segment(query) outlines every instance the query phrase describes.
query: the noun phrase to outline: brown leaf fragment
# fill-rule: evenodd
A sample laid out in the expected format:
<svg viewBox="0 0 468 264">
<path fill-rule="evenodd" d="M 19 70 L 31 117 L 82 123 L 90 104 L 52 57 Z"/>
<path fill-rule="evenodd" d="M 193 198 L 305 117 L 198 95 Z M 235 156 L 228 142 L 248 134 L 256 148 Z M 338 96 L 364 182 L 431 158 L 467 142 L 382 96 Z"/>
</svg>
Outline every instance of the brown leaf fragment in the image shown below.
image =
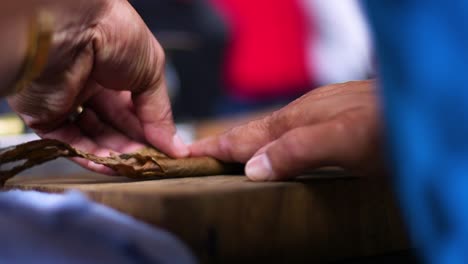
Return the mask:
<svg viewBox="0 0 468 264">
<path fill-rule="evenodd" d="M 99 157 L 76 149 L 67 144 L 57 140 L 47 139 L 43 139 L 26 143 L 0 150 L 0 184 L 4 184 L 6 181 L 22 171 L 32 167 L 60 157 L 76 157 L 83 158 L 108 167 L 112 169 L 122 176 L 137 179 L 177 177 L 204 176 L 226 174 L 237 174 L 242 172 L 242 167 L 238 164 L 227 164 L 210 157 L 195 157 L 180 159 L 173 159 L 153 148 L 146 148 L 136 153 L 116 155 L 111 155 L 108 157 Z"/>
</svg>

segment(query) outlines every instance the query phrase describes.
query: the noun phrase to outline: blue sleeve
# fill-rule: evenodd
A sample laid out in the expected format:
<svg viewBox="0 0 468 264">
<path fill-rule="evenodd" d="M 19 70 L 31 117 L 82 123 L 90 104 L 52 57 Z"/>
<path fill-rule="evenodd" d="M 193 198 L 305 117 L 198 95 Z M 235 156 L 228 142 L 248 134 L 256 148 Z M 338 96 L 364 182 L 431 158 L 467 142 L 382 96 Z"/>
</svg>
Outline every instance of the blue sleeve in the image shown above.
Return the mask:
<svg viewBox="0 0 468 264">
<path fill-rule="evenodd" d="M 421 249 L 425 260 L 430 263 L 468 263 L 468 1 L 460 0 L 445 1 L 429 0 L 365 0 L 364 3 L 373 32 L 379 64 L 380 82 L 388 135 L 388 144 L 395 175 L 395 190 L 399 196 L 414 244 Z"/>
</svg>

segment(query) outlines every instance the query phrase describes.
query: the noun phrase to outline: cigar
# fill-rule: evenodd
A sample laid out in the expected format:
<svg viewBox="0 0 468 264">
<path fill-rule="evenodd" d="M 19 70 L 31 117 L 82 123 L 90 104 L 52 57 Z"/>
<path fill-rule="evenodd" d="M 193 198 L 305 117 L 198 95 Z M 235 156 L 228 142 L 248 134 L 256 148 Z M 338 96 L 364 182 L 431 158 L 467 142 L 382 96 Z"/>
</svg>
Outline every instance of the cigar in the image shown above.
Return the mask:
<svg viewBox="0 0 468 264">
<path fill-rule="evenodd" d="M 140 151 L 134 153 L 117 155 L 112 153 L 109 157 L 99 157 L 95 155 L 81 151 L 65 143 L 58 140 L 48 139 L 43 139 L 26 143 L 0 150 L 0 184 L 3 184 L 20 172 L 35 166 L 55 159 L 61 157 L 71 158 L 76 157 L 85 159 L 100 164 L 104 165 L 112 169 L 120 176 L 137 179 L 171 178 L 201 176 L 242 174 L 243 169 L 243 165 L 234 163 L 225 163 L 210 157 L 193 157 L 178 159 L 174 159 L 153 148 L 145 148 Z M 13 165 L 3 169 L 8 164 Z"/>
</svg>

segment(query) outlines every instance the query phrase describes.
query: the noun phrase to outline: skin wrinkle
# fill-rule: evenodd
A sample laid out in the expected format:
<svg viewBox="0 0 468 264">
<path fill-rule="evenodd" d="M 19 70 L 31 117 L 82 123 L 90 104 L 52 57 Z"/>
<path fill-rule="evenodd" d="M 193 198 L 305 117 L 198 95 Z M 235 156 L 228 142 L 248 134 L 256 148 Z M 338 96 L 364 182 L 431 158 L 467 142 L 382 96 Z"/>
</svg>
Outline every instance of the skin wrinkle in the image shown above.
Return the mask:
<svg viewBox="0 0 468 264">
<path fill-rule="evenodd" d="M 70 112 L 74 111 L 81 101 L 79 100 L 74 104 L 71 103 L 75 97 L 82 97 L 81 94 L 86 93 L 86 89 L 80 91 L 68 89 L 67 94 L 60 89 L 56 91 L 55 87 L 46 84 L 42 84 L 39 80 L 38 83 L 32 85 L 31 89 L 29 89 L 28 93 L 23 93 L 18 96 L 18 100 L 24 100 L 23 102 L 19 102 L 18 105 L 26 107 L 18 110 L 34 118 L 34 119 L 29 118 L 27 125 L 34 129 L 44 132 L 50 131 L 54 129 L 56 125 L 63 122 Z M 83 64 L 88 64 L 92 62 L 92 53 L 88 52 L 80 56 L 80 59 L 75 60 L 77 63 L 70 65 L 64 73 L 66 82 L 62 85 L 73 87 L 75 86 L 69 84 L 77 83 L 78 85 L 86 82 L 86 78 L 89 74 L 89 69 L 80 66 L 83 58 Z M 37 98 L 46 98 L 43 102 L 38 104 Z M 48 96 L 43 96 L 47 90 Z"/>
<path fill-rule="evenodd" d="M 69 69 L 75 63 L 75 59 L 81 54 L 83 50 L 87 49 L 90 44 L 95 33 L 94 27 L 89 27 L 87 28 L 73 28 L 66 31 L 58 32 L 54 32 L 52 50 L 50 53 L 56 55 L 49 58 L 48 66 L 44 71 L 43 75 L 52 77 L 42 78 L 38 79 L 44 83 L 50 82 L 57 83 L 62 80 L 56 78 L 63 78 L 61 73 L 66 69 Z"/>
<path fill-rule="evenodd" d="M 284 132 L 289 130 L 297 126 L 297 123 L 304 123 L 306 117 L 303 115 L 301 109 L 293 108 L 284 115 L 284 111 L 277 111 L 273 113 L 269 122 L 268 129 L 273 136 L 272 139 L 276 139 L 280 137 Z"/>
<path fill-rule="evenodd" d="M 145 45 L 145 52 L 143 52 L 142 57 L 145 58 L 141 61 L 136 59 L 136 65 L 134 66 L 136 74 L 132 84 L 131 82 L 129 86 L 134 88 L 133 90 L 136 96 L 137 95 L 144 92 L 144 88 L 149 87 L 160 87 L 163 81 L 164 69 L 164 62 L 165 58 L 164 55 L 155 56 L 152 54 L 158 54 L 152 51 L 152 45 Z M 156 71 L 153 78 L 148 78 L 147 74 L 146 65 L 156 65 L 157 73 Z M 160 52 L 159 54 L 164 54 L 164 52 Z M 156 59 L 156 62 L 152 61 Z"/>
<path fill-rule="evenodd" d="M 338 94 L 340 95 L 344 95 L 362 93 L 368 93 L 368 86 L 372 85 L 374 80 L 368 80 L 366 81 L 352 81 L 344 83 L 338 84 L 329 85 L 324 87 L 321 87 L 320 92 L 308 94 L 306 94 L 304 98 L 310 97 L 317 98 L 326 98 L 334 96 Z M 359 83 L 359 87 L 357 88 L 354 87 L 356 83 Z M 353 89 L 347 89 L 351 86 L 353 86 Z"/>
<path fill-rule="evenodd" d="M 107 86 L 110 85 L 114 89 L 123 90 L 130 89 L 136 94 L 144 92 L 147 87 L 158 87 L 164 68 L 164 53 L 153 50 L 155 44 L 160 48 L 159 43 L 153 43 L 154 39 L 147 28 L 142 29 L 133 21 L 129 21 L 125 25 L 132 28 L 126 29 L 126 33 L 130 34 L 129 39 L 144 39 L 140 41 L 137 49 L 139 60 L 121 56 L 120 53 L 130 53 L 131 50 L 135 50 L 134 43 L 123 41 L 117 41 L 121 36 L 114 34 L 120 31 L 115 29 L 112 23 L 114 16 L 118 16 L 120 20 L 130 16 L 124 13 L 108 17 L 100 22 L 97 28 L 97 33 L 95 37 L 94 44 L 96 54 L 96 59 L 100 61 L 112 61 L 114 65 L 107 65 L 107 67 L 112 68 L 117 72 L 122 68 L 126 68 L 127 72 L 123 74 L 132 78 L 121 82 L 120 78 L 116 78 L 110 79 L 101 77 L 101 69 L 97 68 L 94 74 L 101 85 Z M 149 73 L 146 65 L 156 65 L 157 72 Z M 108 45 L 108 43 L 118 43 L 116 47 Z M 152 36 L 142 38 L 138 36 Z M 126 12 L 135 12 L 134 10 Z"/>
<path fill-rule="evenodd" d="M 90 51 L 84 53 L 72 52 L 75 54 L 71 60 L 65 61 L 59 66 L 51 66 L 54 62 L 51 60 L 43 73 L 54 77 L 52 78 L 39 78 L 36 82 L 32 84 L 27 93 L 22 93 L 15 98 L 23 102 L 14 103 L 14 105 L 19 105 L 18 110 L 36 119 L 36 121 L 27 124 L 33 128 L 44 129 L 54 123 L 60 123 L 63 119 L 57 118 L 57 116 L 65 116 L 75 107 L 69 103 L 71 98 L 78 96 L 78 90 L 69 90 L 68 94 L 61 92 L 62 88 L 57 90 L 55 86 L 59 83 L 67 82 L 63 86 L 74 87 L 67 84 L 76 83 L 83 83 L 90 70 L 88 70 L 81 65 L 88 65 L 92 60 L 92 53 L 89 48 L 82 48 Z M 80 46 L 87 47 L 82 42 L 89 41 L 90 37 L 79 38 L 79 43 L 74 46 Z M 60 67 L 63 67 L 61 75 L 57 72 Z M 38 98 L 46 98 L 41 102 Z M 79 60 L 75 57 L 81 54 Z M 38 123 L 43 124 L 37 128 Z M 49 96 L 43 96 L 45 92 Z M 91 34 L 87 31 L 86 35 Z"/>
<path fill-rule="evenodd" d="M 241 127 L 233 128 L 228 132 L 225 141 L 227 142 L 221 142 L 221 147 L 227 148 L 223 151 L 229 153 L 228 157 L 222 160 L 236 160 L 240 162 L 246 162 L 252 155 L 256 150 L 255 148 L 252 148 L 253 145 L 262 142 L 266 143 L 277 138 L 275 135 L 271 126 L 275 122 L 269 122 L 267 117 L 256 121 L 252 121 L 246 124 L 247 130 L 242 129 Z M 247 135 L 249 139 L 244 142 L 238 139 L 243 136 L 242 134 L 247 134 L 247 131 L 253 131 Z M 241 136 L 239 137 L 239 133 Z"/>
<path fill-rule="evenodd" d="M 306 99 L 315 99 L 315 97 L 310 96 L 310 98 L 304 97 L 303 100 L 295 102 L 287 106 L 281 110 L 277 111 L 272 114 L 273 123 L 282 128 L 280 131 L 288 130 L 295 127 L 306 124 L 311 123 L 315 123 L 322 122 L 331 118 L 339 114 L 343 111 L 346 111 L 350 108 L 346 105 L 342 106 L 334 107 L 329 114 L 321 115 L 303 115 L 303 111 L 301 105 Z M 360 97 L 359 101 L 357 101 L 357 104 L 362 104 L 367 101 L 371 102 L 371 99 L 367 100 L 366 99 L 365 95 L 369 93 L 361 92 L 353 93 L 352 91 L 345 93 L 341 94 L 333 93 L 332 99 L 339 100 L 344 97 L 352 95 L 354 96 L 359 95 Z M 321 108 L 325 109 L 330 110 L 330 107 L 327 107 L 329 96 L 314 100 L 314 104 L 316 105 L 316 108 Z M 327 102 L 324 106 L 320 107 L 321 102 Z M 274 126 L 271 130 L 275 131 Z M 373 99 L 375 100 L 375 96 Z"/>
</svg>

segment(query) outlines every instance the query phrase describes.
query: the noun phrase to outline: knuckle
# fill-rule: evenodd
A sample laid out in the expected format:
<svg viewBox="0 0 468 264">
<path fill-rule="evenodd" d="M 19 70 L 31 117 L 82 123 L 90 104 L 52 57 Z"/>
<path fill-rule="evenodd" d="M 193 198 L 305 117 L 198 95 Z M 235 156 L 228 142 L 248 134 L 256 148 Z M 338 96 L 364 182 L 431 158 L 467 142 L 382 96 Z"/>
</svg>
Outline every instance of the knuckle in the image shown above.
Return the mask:
<svg viewBox="0 0 468 264">
<path fill-rule="evenodd" d="M 232 148 L 231 140 L 229 136 L 230 135 L 223 135 L 218 138 L 218 140 L 219 158 L 223 159 L 223 160 L 228 161 L 235 160 L 233 159 Z"/>
<path fill-rule="evenodd" d="M 272 140 L 280 137 L 284 132 L 290 130 L 288 129 L 292 127 L 292 124 L 293 120 L 284 114 L 283 111 L 279 110 L 274 112 L 270 115 L 266 117 L 262 120 L 262 124 L 269 137 L 270 140 Z"/>
<path fill-rule="evenodd" d="M 339 135 L 341 135 L 347 132 L 347 121 L 346 121 L 342 119 L 338 119 L 331 123 L 331 130 L 334 134 Z"/>
<path fill-rule="evenodd" d="M 219 150 L 223 157 L 227 160 L 241 162 L 246 162 L 255 152 L 258 148 L 261 143 L 261 138 L 260 140 L 258 135 L 251 133 L 252 130 L 248 129 L 250 127 L 236 127 L 231 129 L 221 136 L 219 138 Z"/>
<path fill-rule="evenodd" d="M 340 127 L 335 131 L 340 134 L 347 133 L 355 139 L 364 138 L 369 131 L 373 125 L 373 117 L 367 113 L 364 109 L 360 108 L 341 115 L 338 119 L 335 120 L 335 125 Z"/>
<path fill-rule="evenodd" d="M 361 122 L 363 117 L 359 112 L 361 112 L 357 110 L 359 109 L 347 112 L 340 115 L 336 118 L 330 123 L 331 129 L 331 131 L 339 136 L 341 136 L 344 134 L 352 133 L 356 130 L 355 128 L 361 127 L 363 123 Z"/>
</svg>

